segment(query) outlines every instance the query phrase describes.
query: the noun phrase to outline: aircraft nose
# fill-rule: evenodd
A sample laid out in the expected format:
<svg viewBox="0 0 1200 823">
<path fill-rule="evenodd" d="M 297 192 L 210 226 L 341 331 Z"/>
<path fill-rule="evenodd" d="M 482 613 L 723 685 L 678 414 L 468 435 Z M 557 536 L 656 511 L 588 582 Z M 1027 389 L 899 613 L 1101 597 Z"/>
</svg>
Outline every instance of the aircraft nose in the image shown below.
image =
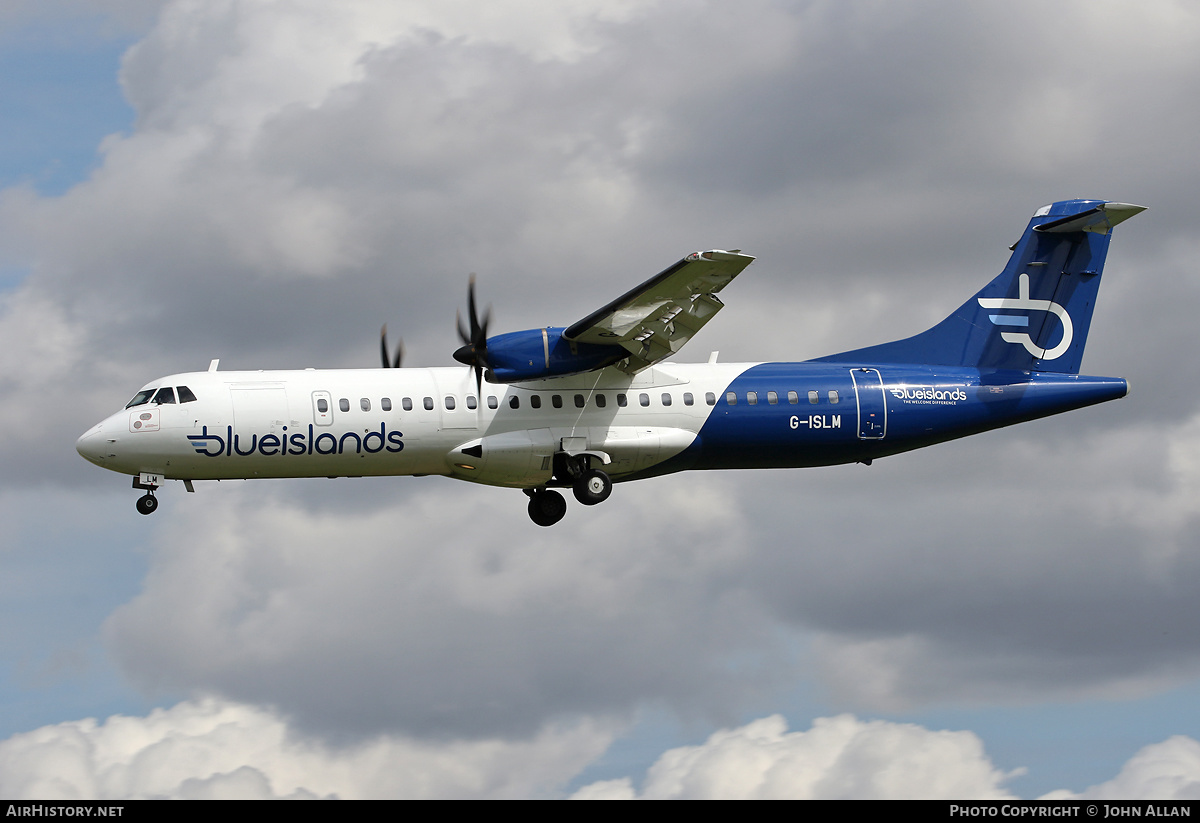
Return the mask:
<svg viewBox="0 0 1200 823">
<path fill-rule="evenodd" d="M 77 439 L 76 448 L 79 454 L 88 461 L 98 465 L 104 465 L 107 444 L 104 434 L 102 425 L 98 424 Z"/>
</svg>

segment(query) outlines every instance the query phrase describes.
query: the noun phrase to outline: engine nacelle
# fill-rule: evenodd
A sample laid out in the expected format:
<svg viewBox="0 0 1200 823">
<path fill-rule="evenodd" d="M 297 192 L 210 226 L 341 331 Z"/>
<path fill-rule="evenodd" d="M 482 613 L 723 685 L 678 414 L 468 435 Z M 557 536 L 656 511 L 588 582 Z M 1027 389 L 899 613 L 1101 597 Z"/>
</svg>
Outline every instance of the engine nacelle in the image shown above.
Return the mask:
<svg viewBox="0 0 1200 823">
<path fill-rule="evenodd" d="M 488 338 L 486 347 L 489 378 L 492 382 L 508 383 L 526 381 L 585 372 L 611 365 L 627 357 L 630 353 L 623 347 L 570 342 L 563 337 L 564 327 L 526 330 L 502 334 Z"/>
</svg>

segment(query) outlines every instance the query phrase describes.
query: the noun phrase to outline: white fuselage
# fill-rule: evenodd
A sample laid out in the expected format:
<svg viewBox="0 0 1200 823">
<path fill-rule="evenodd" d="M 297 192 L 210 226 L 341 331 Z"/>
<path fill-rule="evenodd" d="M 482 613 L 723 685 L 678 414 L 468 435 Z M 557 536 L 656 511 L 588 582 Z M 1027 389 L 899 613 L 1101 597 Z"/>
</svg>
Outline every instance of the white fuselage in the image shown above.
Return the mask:
<svg viewBox="0 0 1200 823">
<path fill-rule="evenodd" d="M 91 462 L 119 473 L 188 480 L 284 477 L 440 474 L 493 485 L 530 488 L 550 480 L 554 453 L 590 453 L 614 480 L 646 470 L 689 447 L 727 385 L 753 364 L 659 365 L 631 377 L 615 369 L 512 386 L 484 383 L 478 398 L 473 373 L 464 368 L 202 372 L 171 375 L 146 385 L 144 391 L 170 386 L 178 391 L 176 403 L 157 403 L 152 398 L 112 415 L 79 438 L 78 449 Z M 183 402 L 182 386 L 197 399 Z"/>
</svg>

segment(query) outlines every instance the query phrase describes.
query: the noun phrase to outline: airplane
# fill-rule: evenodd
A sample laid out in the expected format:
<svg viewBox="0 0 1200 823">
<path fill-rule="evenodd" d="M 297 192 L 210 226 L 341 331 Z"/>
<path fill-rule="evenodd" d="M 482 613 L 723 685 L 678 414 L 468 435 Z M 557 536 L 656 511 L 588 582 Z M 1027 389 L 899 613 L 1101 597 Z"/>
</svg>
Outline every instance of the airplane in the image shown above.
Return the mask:
<svg viewBox="0 0 1200 823">
<path fill-rule="evenodd" d="M 1127 380 L 1078 374 L 1113 227 L 1144 210 L 1144 206 L 1074 198 L 1037 209 L 1002 273 L 931 329 L 904 339 L 798 362 L 720 363 L 715 351 L 706 363 L 680 364 L 669 361 L 724 305 L 718 294 L 755 259 L 735 249 L 695 252 L 572 325 L 489 335 L 490 310 L 478 317 L 473 277 L 468 289 L 468 325 L 457 319 L 462 346 L 453 355 L 463 368 L 402 368 L 400 350 L 391 358 L 384 328 L 381 333 L 382 370 L 221 371 L 214 359 L 207 371 L 168 375 L 144 385 L 126 406 L 78 438 L 77 451 L 95 465 L 131 476 L 140 514 L 157 510 L 155 492 L 167 480 L 181 480 L 189 493 L 197 480 L 302 477 L 437 475 L 525 491 L 530 520 L 543 527 L 562 520 L 568 504 L 556 488 L 570 488 L 581 505 L 597 505 L 611 496 L 612 484 L 687 470 L 810 467 L 859 463 L 1123 397 L 1128 391 Z"/>
</svg>

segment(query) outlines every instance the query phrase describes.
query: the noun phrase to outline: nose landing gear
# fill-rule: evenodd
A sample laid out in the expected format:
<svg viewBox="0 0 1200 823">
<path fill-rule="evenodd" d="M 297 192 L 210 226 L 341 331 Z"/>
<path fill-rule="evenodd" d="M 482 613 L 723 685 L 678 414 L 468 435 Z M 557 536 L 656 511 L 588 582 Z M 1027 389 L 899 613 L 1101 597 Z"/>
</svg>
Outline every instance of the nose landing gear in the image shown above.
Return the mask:
<svg viewBox="0 0 1200 823">
<path fill-rule="evenodd" d="M 147 492 L 136 501 L 136 510 L 143 515 L 152 514 L 158 508 L 158 502 L 154 495 L 154 490 L 163 483 L 163 476 L 159 474 L 144 472 L 137 476 L 133 477 L 132 487 Z"/>
</svg>

